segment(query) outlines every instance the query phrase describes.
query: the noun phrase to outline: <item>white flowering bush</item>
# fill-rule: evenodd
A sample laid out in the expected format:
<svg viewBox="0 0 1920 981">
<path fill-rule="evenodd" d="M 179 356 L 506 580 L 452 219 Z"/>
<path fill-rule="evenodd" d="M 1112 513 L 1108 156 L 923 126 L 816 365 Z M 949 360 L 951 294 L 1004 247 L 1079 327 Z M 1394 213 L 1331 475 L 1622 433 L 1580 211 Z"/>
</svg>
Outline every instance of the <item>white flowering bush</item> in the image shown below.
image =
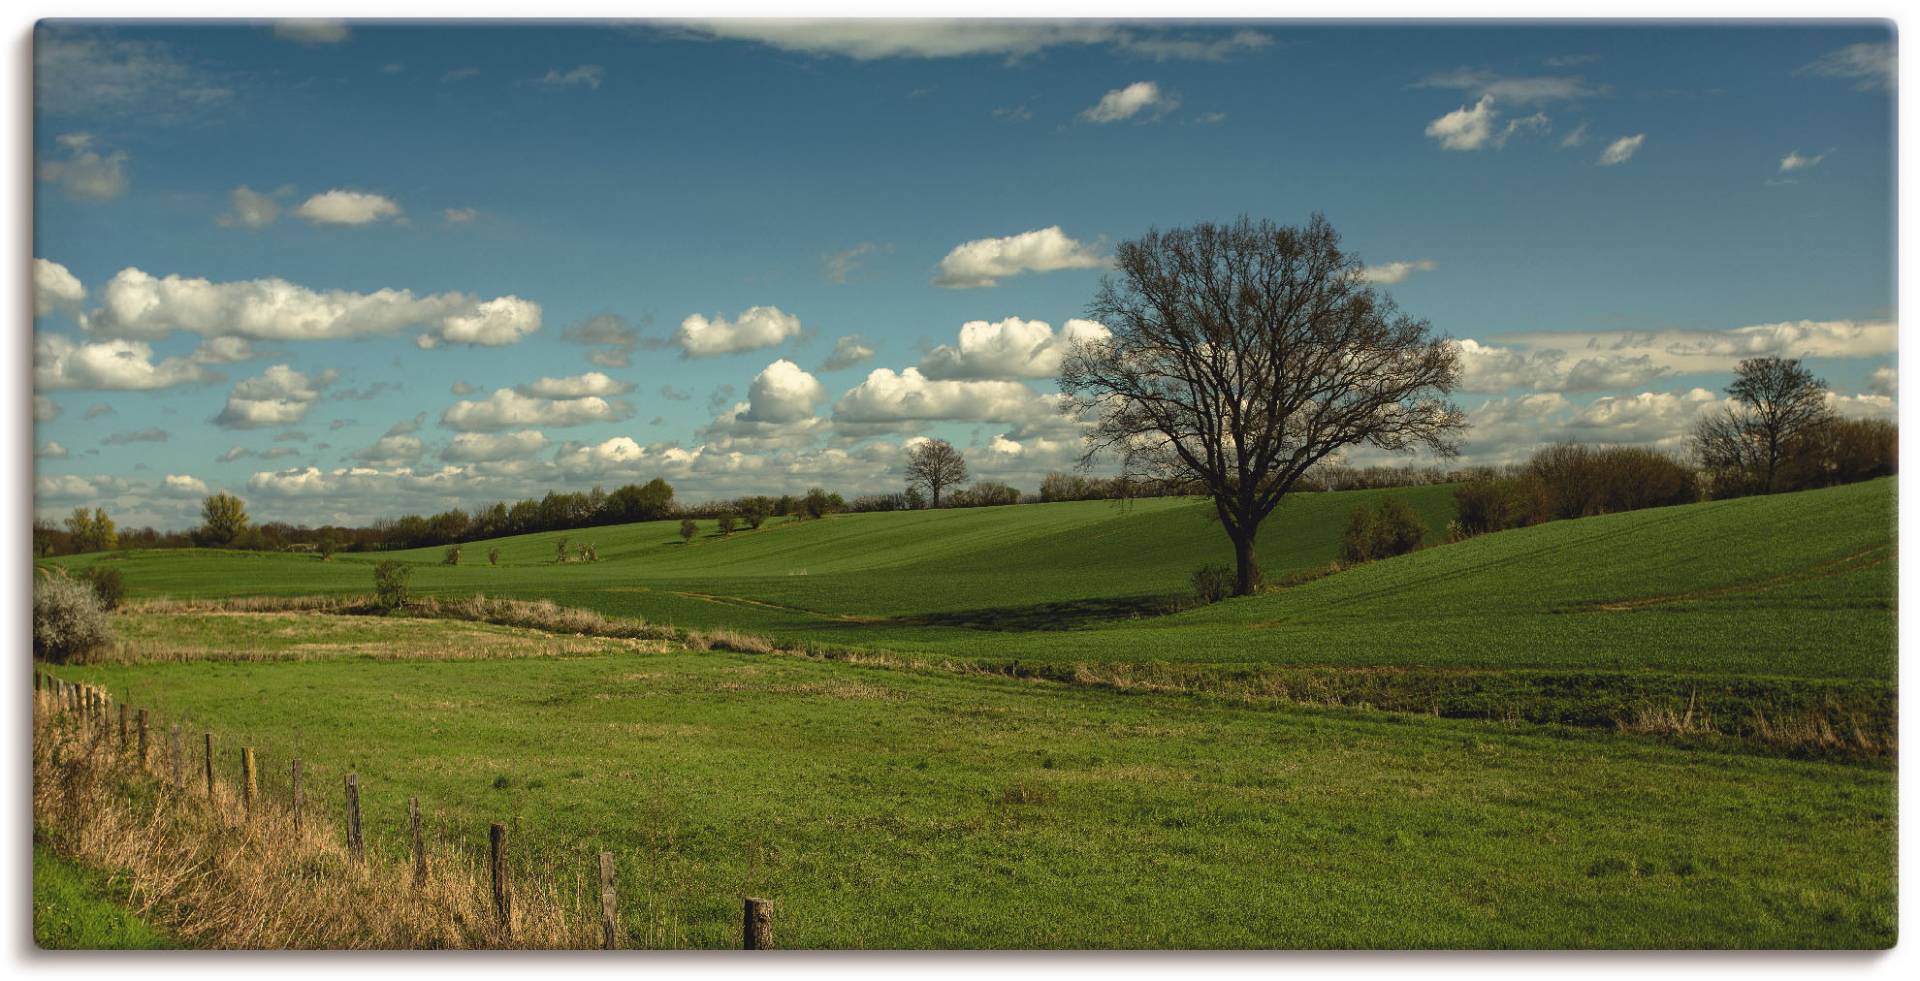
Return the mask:
<svg viewBox="0 0 1920 981">
<path fill-rule="evenodd" d="M 36 576 L 33 601 L 33 636 L 35 655 L 44 660 L 57 663 L 67 663 L 83 659 L 87 654 L 112 642 L 114 637 L 109 618 L 95 590 L 88 584 L 59 573 Z"/>
</svg>

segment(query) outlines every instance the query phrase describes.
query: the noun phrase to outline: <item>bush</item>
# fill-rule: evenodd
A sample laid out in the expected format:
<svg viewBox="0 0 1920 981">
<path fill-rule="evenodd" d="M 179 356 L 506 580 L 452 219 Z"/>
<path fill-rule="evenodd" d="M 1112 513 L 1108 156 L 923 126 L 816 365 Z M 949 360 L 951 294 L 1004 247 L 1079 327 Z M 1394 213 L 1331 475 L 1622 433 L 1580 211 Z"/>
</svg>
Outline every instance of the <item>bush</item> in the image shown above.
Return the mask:
<svg viewBox="0 0 1920 981">
<path fill-rule="evenodd" d="M 742 517 L 749 529 L 759 529 L 772 510 L 772 503 L 769 499 L 762 497 L 743 500 L 740 505 L 740 512 Z"/>
<path fill-rule="evenodd" d="M 408 601 L 408 589 L 412 568 L 409 564 L 388 560 L 378 564 L 374 570 L 376 603 L 382 608 L 389 611 L 405 607 Z"/>
<path fill-rule="evenodd" d="M 1371 560 L 1372 554 L 1375 522 L 1374 513 L 1363 506 L 1358 506 L 1353 509 L 1341 540 L 1340 558 L 1343 563 L 1356 564 Z"/>
<path fill-rule="evenodd" d="M 117 568 L 95 565 L 81 573 L 80 577 L 95 593 L 103 609 L 109 611 L 119 608 L 124 600 L 125 588 L 122 574 Z"/>
<path fill-rule="evenodd" d="M 1233 569 L 1222 565 L 1208 565 L 1200 568 L 1193 573 L 1191 581 L 1195 596 L 1202 604 L 1214 604 L 1231 595 L 1235 585 L 1235 574 Z"/>
<path fill-rule="evenodd" d="M 462 549 L 458 544 L 447 548 L 443 560 L 443 565 L 454 566 L 459 566 Z"/>
<path fill-rule="evenodd" d="M 734 530 L 736 525 L 736 517 L 731 513 L 720 515 L 717 520 L 717 525 L 720 532 L 723 536 L 730 536 Z"/>
<path fill-rule="evenodd" d="M 500 555 L 500 550 L 497 546 L 489 549 L 487 558 L 489 566 L 497 566 Z"/>
<path fill-rule="evenodd" d="M 1374 512 L 1360 506 L 1354 509 L 1342 537 L 1340 557 L 1344 564 L 1354 564 L 1406 554 L 1419 548 L 1428 530 L 1415 510 L 1398 498 L 1386 498 Z"/>
<path fill-rule="evenodd" d="M 683 519 L 680 524 L 679 533 L 683 541 L 690 544 L 691 540 L 698 534 L 698 527 L 695 521 L 690 519 Z"/>
<path fill-rule="evenodd" d="M 33 640 L 35 657 L 55 663 L 69 663 L 82 659 L 89 653 L 112 642 L 114 637 L 107 613 L 93 587 L 62 574 L 44 574 L 36 578 L 33 599 Z"/>
</svg>

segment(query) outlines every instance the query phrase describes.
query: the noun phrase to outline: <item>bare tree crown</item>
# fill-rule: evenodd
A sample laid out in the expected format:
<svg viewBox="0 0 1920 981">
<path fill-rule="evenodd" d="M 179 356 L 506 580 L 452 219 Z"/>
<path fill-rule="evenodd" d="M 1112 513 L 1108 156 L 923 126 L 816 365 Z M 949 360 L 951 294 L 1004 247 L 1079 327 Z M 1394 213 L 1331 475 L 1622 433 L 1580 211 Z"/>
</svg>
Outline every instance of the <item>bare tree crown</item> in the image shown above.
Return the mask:
<svg viewBox="0 0 1920 981">
<path fill-rule="evenodd" d="M 933 506 L 938 506 L 942 488 L 956 485 L 966 480 L 967 472 L 964 459 L 958 450 L 945 440 L 928 439 L 909 448 L 906 475 L 910 485 L 926 486 L 931 494 Z"/>
</svg>

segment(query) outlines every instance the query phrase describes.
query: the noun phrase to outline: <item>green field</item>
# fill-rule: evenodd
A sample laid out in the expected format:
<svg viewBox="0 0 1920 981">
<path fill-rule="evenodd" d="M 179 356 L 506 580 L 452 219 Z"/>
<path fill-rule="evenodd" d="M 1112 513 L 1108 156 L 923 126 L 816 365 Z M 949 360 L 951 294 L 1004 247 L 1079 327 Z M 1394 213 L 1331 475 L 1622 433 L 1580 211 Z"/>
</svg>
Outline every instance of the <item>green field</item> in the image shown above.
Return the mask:
<svg viewBox="0 0 1920 981">
<path fill-rule="evenodd" d="M 44 950 L 133 949 L 158 949 L 178 946 L 171 939 L 123 906 L 124 894 L 106 875 L 78 866 L 36 841 L 32 853 L 33 936 L 35 945 Z"/>
<path fill-rule="evenodd" d="M 417 591 L 535 598 L 687 627 L 734 627 L 792 642 L 949 659 L 947 668 L 681 649 L 668 643 L 550 635 L 473 623 L 318 614 L 131 611 L 116 617 L 128 647 L 121 662 L 57 670 L 261 752 L 270 793 L 284 793 L 286 761 L 302 757 L 323 788 L 352 768 L 365 783 L 374 845 L 399 854 L 404 799 L 418 794 L 438 831 L 477 844 L 488 821 L 514 820 L 543 868 L 581 870 L 604 847 L 639 891 L 626 921 L 633 942 L 661 947 L 737 944 L 739 895 L 774 896 L 790 946 L 1883 947 L 1894 942 L 1894 481 L 1881 482 L 1560 522 L 1447 544 L 1206 607 L 1163 614 L 1196 565 L 1226 560 L 1225 538 L 1193 501 L 1163 500 L 832 517 L 681 543 L 669 522 L 569 533 L 599 547 L 599 563 L 553 565 L 553 534 L 502 540 L 499 568 L 473 543 L 459 568 L 438 565 L 442 549 L 411 552 Z M 204 597 L 369 592 L 373 556 L 300 557 L 191 550 L 75 557 L 61 564 L 116 563 L 135 596 Z M 1451 514 L 1448 487 L 1295 496 L 1262 532 L 1269 578 L 1325 567 L 1354 504 L 1402 495 L 1438 530 Z M 1649 705 L 1719 717 L 1723 739 L 1627 723 Z M 1808 719 L 1833 731 L 1781 741 L 1765 732 Z M 1170 691 L 1123 690 L 1122 678 L 1171 679 Z"/>
</svg>

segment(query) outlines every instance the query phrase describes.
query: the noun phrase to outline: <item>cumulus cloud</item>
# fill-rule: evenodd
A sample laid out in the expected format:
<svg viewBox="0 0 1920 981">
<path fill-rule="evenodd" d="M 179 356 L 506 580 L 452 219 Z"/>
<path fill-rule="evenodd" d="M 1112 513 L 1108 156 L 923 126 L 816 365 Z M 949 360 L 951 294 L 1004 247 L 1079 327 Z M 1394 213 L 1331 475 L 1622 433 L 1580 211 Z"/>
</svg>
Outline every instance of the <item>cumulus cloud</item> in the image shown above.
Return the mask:
<svg viewBox="0 0 1920 981">
<path fill-rule="evenodd" d="M 1011 422 L 1058 414 L 1059 396 L 1044 396 L 1018 382 L 987 380 L 937 380 L 926 377 L 919 369 L 910 367 L 898 373 L 886 368 L 874 369 L 862 383 L 847 392 L 834 404 L 834 422 L 869 426 L 910 422 L 961 421 L 992 421 Z"/>
<path fill-rule="evenodd" d="M 420 459 L 424 451 L 424 442 L 418 437 L 407 432 L 395 432 L 391 431 L 370 445 L 350 455 L 352 460 L 374 465 L 401 465 L 414 463 Z"/>
<path fill-rule="evenodd" d="M 36 319 L 58 311 L 78 313 L 86 300 L 86 291 L 82 283 L 64 265 L 42 258 L 34 257 L 32 272 L 33 306 Z"/>
<path fill-rule="evenodd" d="M 538 84 L 551 88 L 564 88 L 576 86 L 583 86 L 597 90 L 603 81 L 604 71 L 602 66 L 594 64 L 584 64 L 563 72 L 552 68 L 542 77 L 536 80 Z"/>
<path fill-rule="evenodd" d="M 294 215 L 315 225 L 358 226 L 401 215 L 401 208 L 396 202 L 380 194 L 336 188 L 310 197 L 293 211 Z"/>
<path fill-rule="evenodd" d="M 177 474 L 168 474 L 163 479 L 159 489 L 163 495 L 174 497 L 199 498 L 206 496 L 209 492 L 208 485 L 201 479 L 191 475 Z"/>
<path fill-rule="evenodd" d="M 35 451 L 35 456 L 47 459 L 65 459 L 69 455 L 67 449 L 61 444 L 56 441 L 48 441 Z"/>
<path fill-rule="evenodd" d="M 1797 70 L 1796 74 L 1853 80 L 1858 91 L 1894 91 L 1897 78 L 1897 55 L 1892 42 L 1866 42 L 1853 44 L 1824 54 Z"/>
<path fill-rule="evenodd" d="M 1463 106 L 1431 121 L 1425 129 L 1425 135 L 1439 143 L 1443 149 L 1454 151 L 1475 151 L 1489 148 L 1500 149 L 1510 137 L 1522 129 L 1544 128 L 1549 120 L 1542 113 L 1509 121 L 1504 128 L 1495 128 L 1501 115 L 1491 96 L 1484 96 L 1470 107 Z"/>
<path fill-rule="evenodd" d="M 1870 390 L 1872 394 L 1889 397 L 1896 396 L 1898 391 L 1897 370 L 1894 366 L 1881 366 L 1872 372 L 1870 378 Z"/>
<path fill-rule="evenodd" d="M 790 360 L 780 358 L 755 376 L 748 389 L 748 410 L 739 417 L 747 421 L 775 423 L 787 423 L 812 418 L 816 405 L 825 399 L 825 390 L 819 381 Z"/>
<path fill-rule="evenodd" d="M 547 446 L 547 439 L 540 431 L 523 430 L 515 432 L 495 434 L 465 433 L 457 435 L 441 453 L 441 459 L 450 462 L 473 463 L 526 459 L 536 454 Z"/>
<path fill-rule="evenodd" d="M 707 357 L 749 351 L 774 346 L 801 333 L 801 323 L 798 318 L 773 306 L 753 306 L 732 320 L 717 316 L 711 319 L 701 314 L 692 314 L 683 320 L 673 342 L 689 357 Z"/>
<path fill-rule="evenodd" d="M 237 337 L 211 337 L 201 342 L 190 356 L 191 361 L 201 364 L 230 364 L 243 362 L 260 356 L 246 339 Z"/>
<path fill-rule="evenodd" d="M 1081 112 L 1078 119 L 1095 124 L 1106 124 L 1134 118 L 1143 114 L 1146 120 L 1157 120 L 1180 106 L 1178 97 L 1162 91 L 1155 81 L 1141 80 L 1105 93 L 1099 101 Z"/>
<path fill-rule="evenodd" d="M 865 362 L 873 357 L 875 353 L 874 348 L 868 345 L 864 337 L 856 334 L 842 336 L 836 339 L 833 350 L 817 370 L 824 371 L 832 371 L 843 370 Z"/>
<path fill-rule="evenodd" d="M 628 367 L 632 350 L 642 342 L 640 328 L 617 314 L 601 313 L 565 329 L 561 335 L 561 340 L 600 347 L 588 353 L 588 362 L 605 367 Z"/>
<path fill-rule="evenodd" d="M 1106 267 L 1108 260 L 1098 254 L 1098 246 L 1077 241 L 1067 236 L 1059 225 L 1055 225 L 1005 237 L 974 240 L 957 245 L 942 259 L 934 285 L 950 288 L 978 288 L 995 286 L 1000 278 L 1032 272 L 1047 272 L 1066 269 Z"/>
<path fill-rule="evenodd" d="M 441 418 L 442 426 L 461 432 L 493 432 L 525 428 L 556 428 L 624 419 L 632 414 L 631 407 L 622 402 L 610 400 L 597 396 L 557 399 L 528 396 L 510 389 L 498 389 L 489 398 L 479 401 L 461 400 L 445 410 Z"/>
<path fill-rule="evenodd" d="M 112 340 L 82 344 L 62 335 L 41 332 L 35 338 L 34 385 L 38 389 L 151 390 L 218 380 L 219 376 L 190 359 L 170 357 L 155 363 L 151 346 L 140 341 Z"/>
<path fill-rule="evenodd" d="M 601 372 L 591 372 L 580 375 L 563 377 L 544 377 L 533 383 L 515 386 L 514 391 L 522 395 L 550 399 L 571 399 L 589 396 L 612 396 L 626 393 L 633 388 L 632 384 L 616 380 Z"/>
<path fill-rule="evenodd" d="M 76 200 L 94 202 L 110 201 L 126 192 L 129 182 L 125 166 L 130 156 L 123 151 L 114 151 L 104 154 L 93 148 L 94 139 L 87 133 L 68 133 L 56 138 L 66 155 L 62 158 L 42 161 L 38 169 L 39 178 L 59 188 L 64 195 Z"/>
<path fill-rule="evenodd" d="M 351 35 L 350 29 L 344 21 L 329 19 L 280 19 L 273 24 L 273 34 L 278 38 L 308 45 L 336 44 L 348 40 Z"/>
<path fill-rule="evenodd" d="M 1063 357 L 1074 343 L 1108 339 L 1111 331 L 1095 321 L 1079 319 L 1068 320 L 1057 335 L 1047 322 L 1010 317 L 998 322 L 972 321 L 961 326 L 957 345 L 941 345 L 929 353 L 918 366 L 920 373 L 929 380 L 1050 379 L 1057 375 Z"/>
<path fill-rule="evenodd" d="M 1823 161 L 1826 154 L 1802 155 L 1796 150 L 1790 152 L 1780 160 L 1778 173 L 1786 173 L 1808 169 L 1817 166 Z"/>
<path fill-rule="evenodd" d="M 261 375 L 241 381 L 232 390 L 223 409 L 213 420 L 214 424 L 227 428 L 266 428 L 297 423 L 304 419 L 311 405 L 319 399 L 322 389 L 333 381 L 333 372 L 329 370 L 312 377 L 285 364 L 269 366 Z"/>
<path fill-rule="evenodd" d="M 280 215 L 280 206 L 273 195 L 255 191 L 242 184 L 231 191 L 229 197 L 229 210 L 216 218 L 216 222 L 223 227 L 257 230 L 273 224 Z"/>
<path fill-rule="evenodd" d="M 132 267 L 118 272 L 102 290 L 101 307 L 88 316 L 85 325 L 90 332 L 117 337 L 156 339 L 175 331 L 263 340 L 322 340 L 397 333 L 412 327 L 421 329 L 422 347 L 444 342 L 484 345 L 511 344 L 540 328 L 540 305 L 511 295 L 485 301 L 460 292 L 416 296 L 406 289 L 382 289 L 367 294 L 340 290 L 318 291 L 276 278 L 219 283 L 174 275 L 159 278 Z"/>
<path fill-rule="evenodd" d="M 1624 163 L 1632 158 L 1645 141 L 1645 134 L 1636 134 L 1615 140 L 1607 146 L 1596 163 L 1601 166 L 1612 166 Z"/>
<path fill-rule="evenodd" d="M 1392 262 L 1363 268 L 1360 273 L 1360 279 L 1369 283 L 1384 285 L 1398 284 L 1408 278 L 1412 273 L 1431 271 L 1438 267 L 1432 259 L 1423 259 Z"/>
<path fill-rule="evenodd" d="M 1898 329 L 1896 323 L 1884 321 L 1809 321 L 1805 320 L 1743 326 L 1729 330 L 1609 331 L 1549 331 L 1509 334 L 1494 338 L 1504 346 L 1563 351 L 1576 358 L 1602 356 L 1630 359 L 1645 356 L 1662 371 L 1680 374 L 1731 371 L 1741 359 L 1771 356 L 1790 358 L 1858 358 L 1890 355 L 1896 351 Z"/>
<path fill-rule="evenodd" d="M 1672 368 L 1655 363 L 1651 355 L 1595 352 L 1569 354 L 1566 349 L 1550 347 L 1505 347 L 1464 339 L 1453 342 L 1461 360 L 1460 392 L 1502 392 L 1513 388 L 1540 391 L 1588 391 L 1635 386 L 1674 372 Z"/>
</svg>

